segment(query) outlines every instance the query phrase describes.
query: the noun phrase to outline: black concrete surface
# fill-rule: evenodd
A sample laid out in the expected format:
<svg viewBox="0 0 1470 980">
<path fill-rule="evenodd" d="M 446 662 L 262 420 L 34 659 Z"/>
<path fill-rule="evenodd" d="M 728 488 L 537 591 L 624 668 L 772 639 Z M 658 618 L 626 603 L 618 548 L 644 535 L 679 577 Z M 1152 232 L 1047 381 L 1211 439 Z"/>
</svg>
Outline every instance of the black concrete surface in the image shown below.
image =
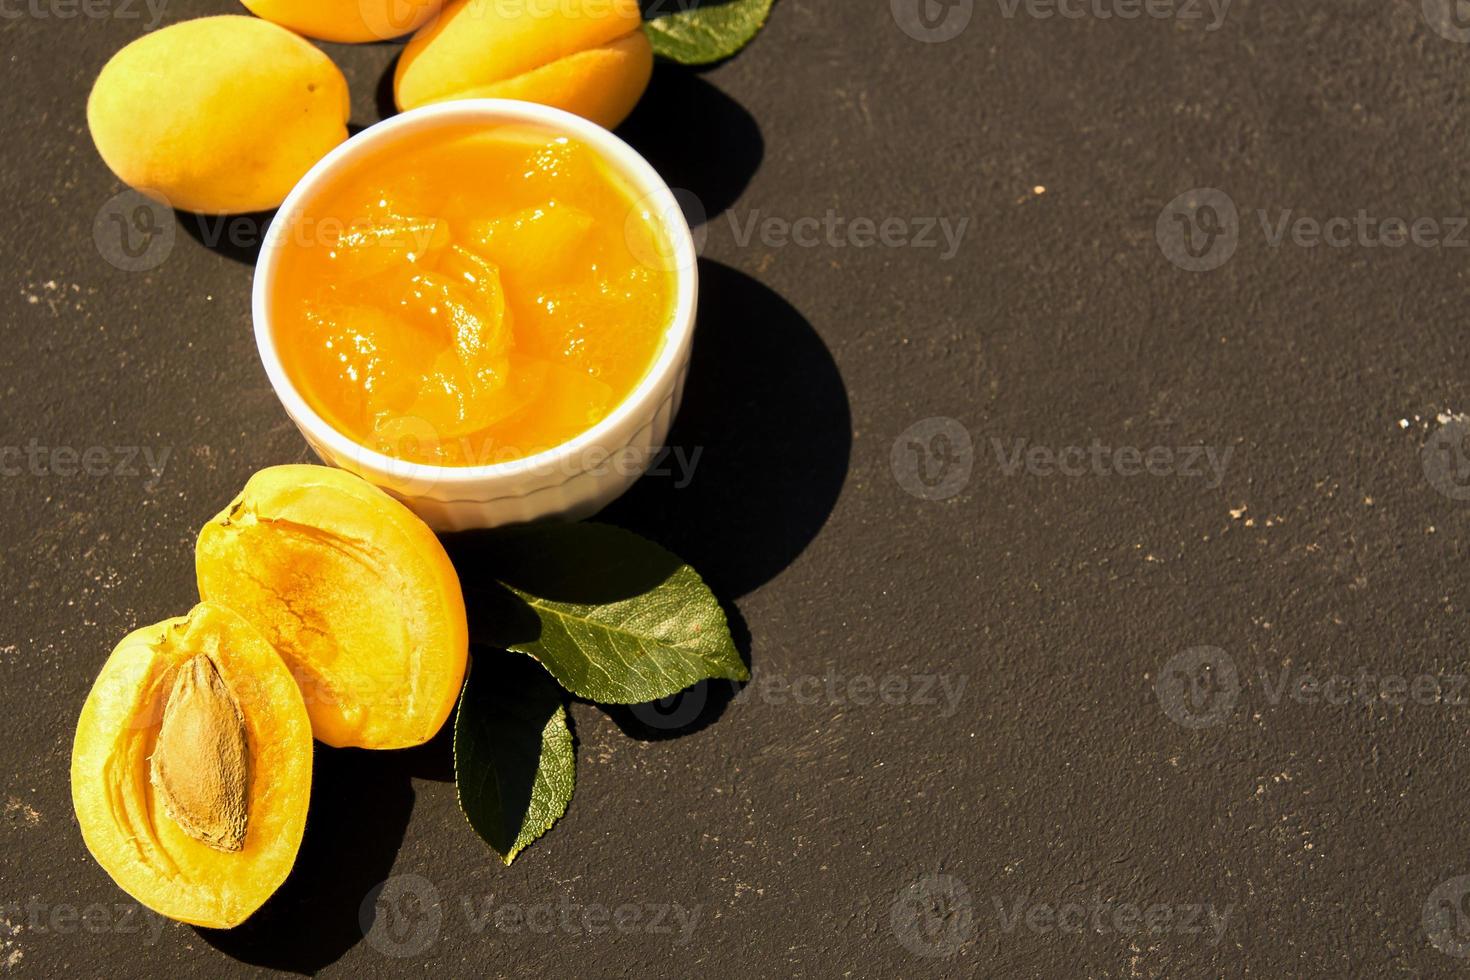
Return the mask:
<svg viewBox="0 0 1470 980">
<path fill-rule="evenodd" d="M 320 749 L 311 825 L 295 876 L 258 917 L 232 934 L 208 932 L 144 916 L 85 853 L 68 798 L 72 726 L 97 669 L 125 631 L 189 608 L 193 533 L 259 466 L 308 458 L 257 363 L 248 313 L 254 219 L 226 226 L 173 215 L 141 239 L 166 252 L 120 251 L 118 185 L 90 148 L 82 107 L 92 79 L 111 52 L 152 26 L 143 3 L 30 1 L 3 7 L 0 142 L 4 618 L 0 618 L 0 971 L 26 977 L 247 976 L 267 969 L 338 976 L 1260 977 L 1451 976 L 1465 971 L 1470 941 L 1466 613 L 1465 409 L 1470 36 L 1439 0 L 1201 0 L 934 3 L 922 21 L 912 0 L 780 0 L 765 35 L 737 59 L 700 74 L 665 68 L 626 133 L 705 213 L 703 328 L 674 445 L 700 456 L 690 481 L 651 476 L 606 515 L 680 550 L 726 599 L 756 678 L 739 693 L 722 684 L 656 710 L 573 706 L 580 783 L 567 818 L 507 870 L 458 814 L 446 742 L 390 756 Z M 328 47 L 352 82 L 355 124 L 376 121 L 395 46 Z M 227 0 L 166 0 L 161 22 L 235 9 Z M 856 247 L 856 218 L 888 225 L 890 246 Z M 1395 248 L 1391 218 L 1418 232 Z"/>
</svg>

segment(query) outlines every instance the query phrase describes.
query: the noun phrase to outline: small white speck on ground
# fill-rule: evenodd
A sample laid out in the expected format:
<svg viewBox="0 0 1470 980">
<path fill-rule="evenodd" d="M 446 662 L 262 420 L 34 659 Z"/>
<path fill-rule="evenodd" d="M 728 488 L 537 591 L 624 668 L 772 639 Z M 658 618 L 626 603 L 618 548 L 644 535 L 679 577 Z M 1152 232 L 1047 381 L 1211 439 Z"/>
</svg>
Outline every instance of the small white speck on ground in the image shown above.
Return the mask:
<svg viewBox="0 0 1470 980">
<path fill-rule="evenodd" d="M 11 820 L 19 819 L 29 826 L 37 826 L 42 820 L 41 814 L 28 804 L 14 795 L 8 795 L 4 807 L 4 815 Z"/>
</svg>

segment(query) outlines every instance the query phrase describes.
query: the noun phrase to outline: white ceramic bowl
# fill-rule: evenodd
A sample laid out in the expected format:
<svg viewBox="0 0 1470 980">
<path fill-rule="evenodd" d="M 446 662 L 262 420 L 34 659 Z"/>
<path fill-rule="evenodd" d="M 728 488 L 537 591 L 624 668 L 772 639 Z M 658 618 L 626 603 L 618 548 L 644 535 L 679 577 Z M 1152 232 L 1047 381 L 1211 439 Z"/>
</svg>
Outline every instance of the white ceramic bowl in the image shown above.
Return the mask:
<svg viewBox="0 0 1470 980">
<path fill-rule="evenodd" d="M 254 280 L 253 315 L 257 346 L 271 384 L 292 420 L 322 460 L 357 474 L 399 497 L 436 530 L 486 528 L 547 518 L 576 519 L 592 515 L 620 495 L 648 468 L 665 440 L 682 396 L 691 350 L 697 295 L 697 263 L 693 239 L 672 192 L 647 161 L 620 139 L 598 125 L 558 109 L 515 100 L 477 99 L 440 103 L 405 112 L 361 132 L 332 151 L 304 176 L 281 206 L 263 241 Z M 456 467 L 407 462 L 367 448 L 332 427 L 309 405 L 285 370 L 276 345 L 269 310 L 277 266 L 289 252 L 280 247 L 316 194 L 348 164 L 402 141 L 415 141 L 437 129 L 512 124 L 529 125 L 578 140 L 596 152 L 632 189 L 641 204 L 665 230 L 670 254 L 655 258 L 675 273 L 676 293 L 672 316 L 656 360 L 638 386 L 604 420 L 565 444 L 527 458 L 492 465 Z"/>
</svg>

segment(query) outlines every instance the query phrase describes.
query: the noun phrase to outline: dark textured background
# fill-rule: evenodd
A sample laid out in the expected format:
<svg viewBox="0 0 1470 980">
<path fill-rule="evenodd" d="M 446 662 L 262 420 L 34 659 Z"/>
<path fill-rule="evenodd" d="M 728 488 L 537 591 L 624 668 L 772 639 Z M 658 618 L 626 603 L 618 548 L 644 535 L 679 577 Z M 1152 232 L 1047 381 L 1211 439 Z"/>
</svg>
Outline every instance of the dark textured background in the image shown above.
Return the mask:
<svg viewBox="0 0 1470 980">
<path fill-rule="evenodd" d="M 3 445 L 169 451 L 162 477 L 70 475 L 54 464 L 5 476 L 0 635 L 0 970 L 38 976 L 243 975 L 263 966 L 336 975 L 649 976 L 1449 976 L 1467 963 L 1440 950 L 1470 932 L 1424 908 L 1455 910 L 1469 872 L 1466 707 L 1440 703 L 1324 705 L 1274 696 L 1279 676 L 1436 676 L 1450 692 L 1466 671 L 1464 556 L 1470 506 L 1432 482 L 1440 415 L 1466 407 L 1465 247 L 1271 247 L 1256 213 L 1449 219 L 1466 213 L 1470 47 L 1435 32 L 1411 0 L 1234 0 L 1224 20 L 1041 18 L 979 0 L 967 30 L 945 43 L 921 44 L 900 30 L 886 0 L 780 0 L 765 35 L 734 61 L 699 75 L 664 68 L 625 134 L 709 213 L 698 358 L 675 443 L 704 453 L 691 486 L 649 478 L 607 516 L 680 550 L 727 599 L 759 681 L 734 700 L 725 684 L 683 702 L 693 723 L 574 705 L 580 785 L 566 819 L 508 870 L 499 865 L 458 814 L 445 743 L 391 756 L 320 750 L 311 828 L 295 875 L 261 915 L 231 935 L 144 919 L 84 851 L 68 798 L 70 734 L 90 683 L 117 638 L 191 605 L 193 533 L 258 467 L 307 457 L 260 370 L 250 332 L 248 246 L 207 248 L 197 219 L 178 216 L 174 248 L 155 271 L 127 273 L 104 261 L 92 225 L 120 187 L 95 156 L 84 126 L 84 96 L 106 57 L 149 26 L 141 6 L 70 20 L 6 8 L 0 93 Z M 991 440 L 1053 446 L 1208 446 L 1232 453 L 1223 483 L 1182 476 L 1005 474 Z M 961 250 L 741 244 L 747 221 L 827 215 L 970 220 Z M 1154 229 L 1168 202 L 1201 186 L 1224 190 L 1241 214 L 1236 254 L 1217 271 L 1190 273 L 1169 262 Z M 628 902 L 698 911 L 691 935 L 501 928 L 464 909 L 610 909 Z M 929 417 L 953 417 L 973 436 L 973 471 L 958 495 L 935 501 L 902 488 L 917 459 L 901 432 Z M 353 85 L 355 123 L 374 122 L 394 46 L 330 47 Z M 358 909 L 385 878 L 403 901 L 405 931 L 363 940 Z M 1179 700 L 1171 659 L 1200 645 L 1219 649 L 1198 701 Z M 1070 929 L 1009 920 L 1020 901 L 1085 907 Z M 1222 939 L 1185 929 L 1188 905 L 1230 909 Z M 1162 931 L 1118 932 L 1115 911 L 1173 909 Z M 965 686 L 956 706 L 921 703 L 914 674 Z M 234 9 L 226 0 L 170 0 L 165 21 Z M 909 691 L 870 704 L 866 679 Z M 963 475 L 963 443 L 932 444 Z M 1196 729 L 1173 722 L 1165 706 L 1214 722 Z M 785 699 L 769 680 L 811 681 Z"/>
</svg>

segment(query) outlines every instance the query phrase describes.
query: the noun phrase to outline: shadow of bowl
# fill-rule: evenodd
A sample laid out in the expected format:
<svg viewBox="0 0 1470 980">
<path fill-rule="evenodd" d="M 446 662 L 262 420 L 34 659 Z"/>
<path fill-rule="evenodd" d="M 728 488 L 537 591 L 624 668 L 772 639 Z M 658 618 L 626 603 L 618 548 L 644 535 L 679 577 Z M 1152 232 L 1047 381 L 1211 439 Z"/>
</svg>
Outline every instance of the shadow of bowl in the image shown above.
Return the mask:
<svg viewBox="0 0 1470 980">
<path fill-rule="evenodd" d="M 698 570 L 722 600 L 730 601 L 752 591 L 785 569 L 818 533 L 835 505 L 847 475 L 852 441 L 850 409 L 845 386 L 831 353 L 809 323 L 784 299 L 746 274 L 710 261 L 702 261 L 699 311 L 691 367 L 682 406 L 668 440 L 668 449 L 651 471 L 597 518 L 653 537 Z"/>
<path fill-rule="evenodd" d="M 757 122 L 741 105 L 690 69 L 676 64 L 658 61 L 649 88 L 631 115 L 615 132 L 644 156 L 673 190 L 686 192 L 698 200 L 700 207 L 686 217 L 695 225 L 728 209 L 737 200 L 759 168 L 764 156 L 764 141 Z"/>
</svg>

